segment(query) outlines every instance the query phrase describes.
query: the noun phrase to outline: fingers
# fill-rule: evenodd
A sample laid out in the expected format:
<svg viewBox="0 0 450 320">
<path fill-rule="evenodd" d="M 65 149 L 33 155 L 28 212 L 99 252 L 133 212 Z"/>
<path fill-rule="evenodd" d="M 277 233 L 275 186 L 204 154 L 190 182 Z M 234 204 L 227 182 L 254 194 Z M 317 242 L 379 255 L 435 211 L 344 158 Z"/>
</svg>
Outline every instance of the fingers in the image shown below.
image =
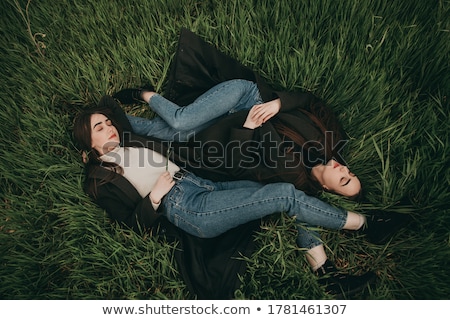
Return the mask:
<svg viewBox="0 0 450 320">
<path fill-rule="evenodd" d="M 275 115 L 272 113 L 268 114 L 266 114 L 263 120 L 263 123 L 267 122 L 267 121 L 273 117 Z"/>
<path fill-rule="evenodd" d="M 253 126 L 254 127 L 258 127 L 262 125 L 262 120 L 261 120 L 259 115 L 255 115 L 254 113 L 256 112 L 250 112 L 248 116 L 248 120 Z"/>
<path fill-rule="evenodd" d="M 169 182 L 170 182 L 171 185 L 174 185 L 175 183 L 175 181 L 170 173 L 171 172 L 165 171 L 163 174 L 164 178 Z"/>
<path fill-rule="evenodd" d="M 261 124 L 264 123 L 271 118 L 274 114 L 272 110 L 266 105 L 256 105 L 251 109 L 250 114 L 251 118 L 253 121 Z"/>
<path fill-rule="evenodd" d="M 173 185 L 175 185 L 175 181 L 171 175 L 168 171 L 165 171 L 165 172 L 161 174 L 157 183 L 160 186 L 167 192 L 170 190 Z"/>
<path fill-rule="evenodd" d="M 160 177 L 162 179 L 166 181 L 173 181 L 173 179 L 170 173 L 171 172 L 166 171 L 162 173 Z"/>
<path fill-rule="evenodd" d="M 168 171 L 166 171 L 162 173 L 161 176 L 167 178 L 172 178 L 170 172 Z"/>
<path fill-rule="evenodd" d="M 255 105 L 250 111 L 250 115 L 253 121 L 257 121 L 262 117 L 260 116 L 264 115 L 264 111 L 265 111 L 262 105 Z"/>
</svg>

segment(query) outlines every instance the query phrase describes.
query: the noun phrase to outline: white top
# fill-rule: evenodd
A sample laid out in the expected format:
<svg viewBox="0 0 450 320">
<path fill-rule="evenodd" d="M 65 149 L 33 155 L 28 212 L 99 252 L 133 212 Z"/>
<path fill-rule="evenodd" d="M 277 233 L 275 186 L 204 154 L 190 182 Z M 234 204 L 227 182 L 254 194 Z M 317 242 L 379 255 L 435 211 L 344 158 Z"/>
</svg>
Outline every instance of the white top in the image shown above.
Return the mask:
<svg viewBox="0 0 450 320">
<path fill-rule="evenodd" d="M 125 147 L 118 146 L 113 150 L 101 156 L 100 159 L 106 162 L 115 163 L 123 168 L 123 175 L 136 189 L 143 198 L 151 192 L 159 176 L 166 171 L 170 172 L 172 176 L 176 172 L 180 170 L 178 166 L 159 153 L 147 148 Z M 157 209 L 159 205 L 152 202 L 153 208 Z"/>
</svg>

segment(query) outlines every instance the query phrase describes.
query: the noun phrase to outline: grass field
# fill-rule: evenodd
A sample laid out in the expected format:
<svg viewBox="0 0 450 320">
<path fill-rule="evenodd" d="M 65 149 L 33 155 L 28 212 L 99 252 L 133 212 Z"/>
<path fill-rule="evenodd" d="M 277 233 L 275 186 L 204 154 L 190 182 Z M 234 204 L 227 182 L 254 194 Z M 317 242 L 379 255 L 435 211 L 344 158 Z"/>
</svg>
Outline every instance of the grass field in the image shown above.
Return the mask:
<svg viewBox="0 0 450 320">
<path fill-rule="evenodd" d="M 312 1 L 264 0 L 209 0 L 57 0 L 7 0 L 1 2 L 0 150 L 0 297 L 6 299 L 192 299 L 177 272 L 169 246 L 110 225 L 103 211 L 94 205 L 81 191 L 82 164 L 71 140 L 71 121 L 77 111 L 122 88 L 150 82 L 162 91 L 181 27 L 186 27 L 238 60 L 265 76 L 274 86 L 290 90 L 309 90 L 325 100 L 337 113 L 351 140 L 346 150 L 346 159 L 363 182 L 366 198 L 360 205 L 325 195 L 323 199 L 352 210 L 377 209 L 403 212 L 414 216 L 414 224 L 400 232 L 385 246 L 375 246 L 358 237 L 337 232 L 324 232 L 328 254 L 342 268 L 352 272 L 367 269 L 376 270 L 378 279 L 359 299 L 450 299 L 450 293 L 450 170 L 449 107 L 450 73 L 450 2 L 446 0 L 387 1 L 319 0 Z M 308 268 L 302 252 L 294 244 L 291 221 L 284 217 L 275 216 L 263 223 L 263 232 L 257 236 L 257 250 L 249 260 L 249 266 L 235 299 L 328 299 Z M 129 111 L 139 115 L 147 113 L 140 107 Z"/>
</svg>

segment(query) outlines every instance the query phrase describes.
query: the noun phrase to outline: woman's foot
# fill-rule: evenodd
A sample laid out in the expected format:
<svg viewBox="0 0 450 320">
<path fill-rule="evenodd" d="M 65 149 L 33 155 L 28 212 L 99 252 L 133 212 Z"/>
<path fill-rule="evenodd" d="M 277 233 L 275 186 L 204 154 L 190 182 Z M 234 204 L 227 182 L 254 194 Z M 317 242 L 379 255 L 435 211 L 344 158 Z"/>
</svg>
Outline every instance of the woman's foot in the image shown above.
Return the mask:
<svg viewBox="0 0 450 320">
<path fill-rule="evenodd" d="M 386 243 L 396 232 L 404 227 L 413 220 L 409 214 L 402 214 L 394 212 L 372 211 L 366 215 L 366 224 L 358 231 L 364 234 L 369 242 L 380 245 Z"/>
<path fill-rule="evenodd" d="M 374 272 L 368 272 L 359 276 L 343 273 L 339 271 L 331 261 L 327 260 L 324 264 L 315 271 L 316 275 L 319 277 L 318 282 L 325 287 L 327 293 L 334 296 L 337 299 L 348 299 L 362 292 L 369 284 L 375 280 L 376 276 Z"/>
<path fill-rule="evenodd" d="M 120 103 L 125 104 L 148 103 L 148 102 L 153 94 L 155 94 L 154 89 L 153 87 L 145 87 L 143 88 L 130 88 L 124 89 L 118 92 L 113 95 L 113 98 L 117 99 Z"/>
</svg>

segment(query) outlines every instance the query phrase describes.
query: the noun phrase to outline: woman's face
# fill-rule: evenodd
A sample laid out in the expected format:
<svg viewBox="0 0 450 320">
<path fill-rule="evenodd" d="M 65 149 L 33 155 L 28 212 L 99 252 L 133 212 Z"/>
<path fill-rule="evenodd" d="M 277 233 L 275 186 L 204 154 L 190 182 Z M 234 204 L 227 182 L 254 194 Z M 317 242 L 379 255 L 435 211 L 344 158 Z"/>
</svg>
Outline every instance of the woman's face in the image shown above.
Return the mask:
<svg viewBox="0 0 450 320">
<path fill-rule="evenodd" d="M 361 188 L 361 184 L 359 180 L 356 175 L 349 171 L 347 167 L 340 164 L 334 160 L 330 160 L 327 164 L 323 165 L 319 165 L 312 168 L 312 172 L 313 176 L 317 179 L 324 189 L 345 196 L 351 197 L 356 195 L 360 192 Z"/>
<path fill-rule="evenodd" d="M 90 120 L 91 134 L 91 138 L 92 148 L 96 149 L 101 155 L 107 153 L 115 148 L 120 144 L 120 140 L 118 131 L 112 124 L 111 120 L 102 114 L 93 114 Z"/>
</svg>

